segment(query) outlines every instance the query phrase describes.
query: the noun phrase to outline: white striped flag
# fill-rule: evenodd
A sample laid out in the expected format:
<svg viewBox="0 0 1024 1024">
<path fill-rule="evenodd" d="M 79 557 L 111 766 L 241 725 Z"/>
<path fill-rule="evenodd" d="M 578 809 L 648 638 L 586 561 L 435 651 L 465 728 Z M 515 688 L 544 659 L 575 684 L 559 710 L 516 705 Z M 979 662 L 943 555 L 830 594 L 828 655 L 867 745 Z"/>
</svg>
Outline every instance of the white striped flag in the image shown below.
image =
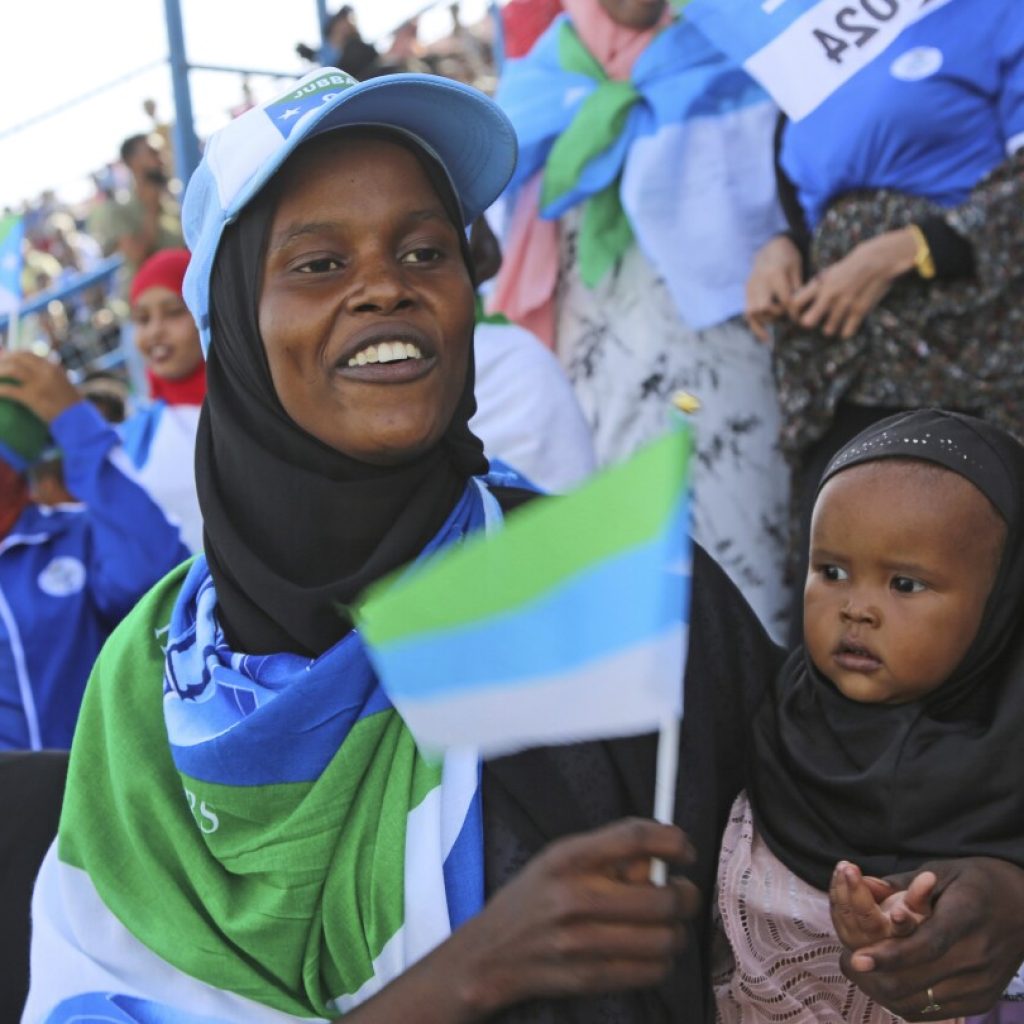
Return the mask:
<svg viewBox="0 0 1024 1024">
<path fill-rule="evenodd" d="M 682 423 L 629 461 L 603 473 L 569 496 L 542 501 L 517 513 L 499 534 L 476 537 L 373 589 L 357 613 L 357 621 L 385 690 L 423 749 L 471 748 L 488 757 L 528 747 L 653 731 L 682 712 L 682 681 L 686 650 L 691 558 L 689 485 L 692 447 L 691 427 Z"/>
</svg>

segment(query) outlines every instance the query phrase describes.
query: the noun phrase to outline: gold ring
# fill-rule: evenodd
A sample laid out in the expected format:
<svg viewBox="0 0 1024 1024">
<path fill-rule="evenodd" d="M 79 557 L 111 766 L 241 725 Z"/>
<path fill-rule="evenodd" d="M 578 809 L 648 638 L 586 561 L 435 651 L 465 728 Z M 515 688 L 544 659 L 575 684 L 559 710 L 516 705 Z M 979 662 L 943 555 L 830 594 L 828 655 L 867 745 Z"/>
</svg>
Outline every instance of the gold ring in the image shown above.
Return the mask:
<svg viewBox="0 0 1024 1024">
<path fill-rule="evenodd" d="M 926 1013 L 939 1012 L 941 1007 L 934 998 L 933 988 L 929 986 L 927 990 L 927 996 L 930 1003 L 924 1007 L 921 1012 Z"/>
</svg>

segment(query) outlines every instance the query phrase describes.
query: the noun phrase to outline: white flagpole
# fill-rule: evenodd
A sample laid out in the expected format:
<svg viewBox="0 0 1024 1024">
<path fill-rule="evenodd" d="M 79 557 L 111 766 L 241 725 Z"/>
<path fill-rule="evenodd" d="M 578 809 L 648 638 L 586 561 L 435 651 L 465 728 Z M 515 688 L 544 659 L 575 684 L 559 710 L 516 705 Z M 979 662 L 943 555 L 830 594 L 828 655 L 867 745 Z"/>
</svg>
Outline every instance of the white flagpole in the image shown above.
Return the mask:
<svg viewBox="0 0 1024 1024">
<path fill-rule="evenodd" d="M 653 817 L 657 822 L 673 825 L 681 724 L 681 715 L 670 715 L 661 721 L 658 742 Z M 673 395 L 672 404 L 678 415 L 689 416 L 700 410 L 700 403 L 696 396 L 680 391 Z M 667 879 L 667 865 L 662 859 L 651 859 L 650 880 L 654 885 L 665 886 Z"/>
<path fill-rule="evenodd" d="M 661 823 L 672 824 L 674 819 L 674 811 L 681 721 L 678 716 L 672 715 L 662 721 L 659 731 L 653 817 Z M 667 865 L 663 860 L 653 859 L 651 863 L 650 879 L 653 884 L 660 886 L 665 885 L 667 880 Z"/>
</svg>

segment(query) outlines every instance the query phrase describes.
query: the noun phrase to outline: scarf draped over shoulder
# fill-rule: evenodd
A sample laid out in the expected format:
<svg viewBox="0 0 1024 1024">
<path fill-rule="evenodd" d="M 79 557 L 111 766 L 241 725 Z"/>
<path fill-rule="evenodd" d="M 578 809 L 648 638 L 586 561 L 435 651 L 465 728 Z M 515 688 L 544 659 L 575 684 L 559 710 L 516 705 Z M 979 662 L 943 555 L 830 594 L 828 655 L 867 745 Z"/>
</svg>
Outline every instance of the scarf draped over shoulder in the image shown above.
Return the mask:
<svg viewBox="0 0 1024 1024">
<path fill-rule="evenodd" d="M 700 247 L 707 258 L 707 239 L 720 235 L 731 250 L 750 248 L 746 235 L 766 236 L 779 225 L 769 149 L 775 111 L 760 87 L 707 41 L 688 21 L 664 19 L 656 28 L 642 33 L 616 26 L 593 0 L 577 0 L 545 33 L 527 56 L 507 63 L 497 98 L 515 125 L 520 146 L 520 160 L 508 194 L 513 207 L 503 268 L 491 304 L 553 343 L 553 300 L 558 274 L 558 217 L 584 202 L 578 258 L 584 283 L 594 288 L 636 241 L 667 281 L 684 318 L 694 327 L 708 326 L 738 311 L 733 298 L 723 305 L 721 281 L 694 285 L 691 266 L 677 257 L 688 238 L 668 238 L 664 223 L 684 207 L 688 237 L 706 236 Z M 730 187 L 736 173 L 763 209 L 751 227 L 734 213 L 737 199 Z M 685 126 L 704 121 L 700 148 L 707 156 L 694 160 L 695 141 L 683 137 Z M 681 203 L 680 197 L 697 187 L 701 205 Z M 759 163 L 743 155 L 756 150 L 760 140 L 768 147 Z M 730 115 L 741 112 L 745 122 L 740 139 Z M 742 168 L 723 166 L 731 152 L 747 164 Z M 737 260 L 744 269 L 750 254 Z"/>
</svg>

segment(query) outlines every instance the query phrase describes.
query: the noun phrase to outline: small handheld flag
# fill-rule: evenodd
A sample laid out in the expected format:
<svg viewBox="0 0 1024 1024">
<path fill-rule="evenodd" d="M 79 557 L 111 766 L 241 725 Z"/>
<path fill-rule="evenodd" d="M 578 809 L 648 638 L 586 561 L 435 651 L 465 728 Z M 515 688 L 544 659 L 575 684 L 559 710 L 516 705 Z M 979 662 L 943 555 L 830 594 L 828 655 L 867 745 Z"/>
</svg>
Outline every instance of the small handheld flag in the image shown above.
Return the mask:
<svg viewBox="0 0 1024 1024">
<path fill-rule="evenodd" d="M 654 731 L 681 716 L 691 566 L 690 509 L 691 428 L 681 420 L 666 436 L 570 495 L 523 509 L 497 535 L 478 537 L 372 589 L 355 616 L 385 690 L 421 746 L 428 751 L 468 747 L 490 757 L 529 747 Z"/>
</svg>

